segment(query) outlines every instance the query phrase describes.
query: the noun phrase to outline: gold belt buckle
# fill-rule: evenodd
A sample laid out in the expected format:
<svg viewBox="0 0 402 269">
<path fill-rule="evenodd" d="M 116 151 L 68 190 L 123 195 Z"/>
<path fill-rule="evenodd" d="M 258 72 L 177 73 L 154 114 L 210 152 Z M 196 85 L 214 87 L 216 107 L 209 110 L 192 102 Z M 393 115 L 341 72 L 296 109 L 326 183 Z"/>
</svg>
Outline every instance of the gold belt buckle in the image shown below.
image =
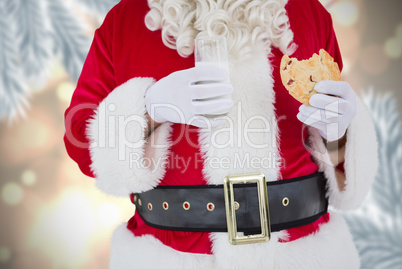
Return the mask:
<svg viewBox="0 0 402 269">
<path fill-rule="evenodd" d="M 271 234 L 269 212 L 269 208 L 267 190 L 265 176 L 261 173 L 253 173 L 251 174 L 239 174 L 226 176 L 224 180 L 224 187 L 225 201 L 227 225 L 229 238 L 229 242 L 234 245 L 259 243 L 268 242 L 270 239 Z M 247 183 L 253 183 L 253 181 L 257 183 L 260 220 L 261 224 L 261 234 L 256 234 L 244 236 L 238 236 L 235 207 L 234 205 L 235 201 L 233 187 L 234 184 Z"/>
</svg>

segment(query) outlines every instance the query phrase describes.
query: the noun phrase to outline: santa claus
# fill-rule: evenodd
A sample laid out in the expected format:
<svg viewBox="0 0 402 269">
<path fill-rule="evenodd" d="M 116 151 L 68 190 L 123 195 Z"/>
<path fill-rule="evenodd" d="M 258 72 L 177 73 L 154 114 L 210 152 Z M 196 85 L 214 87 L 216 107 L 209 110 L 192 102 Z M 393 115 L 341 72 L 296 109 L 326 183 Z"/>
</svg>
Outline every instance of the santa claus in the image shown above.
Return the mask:
<svg viewBox="0 0 402 269">
<path fill-rule="evenodd" d="M 330 15 L 317 0 L 122 0 L 108 14 L 95 36 L 70 105 L 65 114 L 66 127 L 65 142 L 68 153 L 86 175 L 96 178 L 96 187 L 109 194 L 130 197 L 136 208 L 134 216 L 126 223 L 117 228 L 112 238 L 110 268 L 359 268 L 359 257 L 346 224 L 341 214 L 327 211 L 328 204 L 337 210 L 349 210 L 359 206 L 370 188 L 377 168 L 377 143 L 373 125 L 367 110 L 348 84 L 341 81 L 324 81 L 317 83 L 309 106 L 303 105 L 289 95 L 281 82 L 279 68 L 280 60 L 285 53 L 300 60 L 308 58 L 324 48 L 342 68 L 342 60 Z M 194 66 L 194 38 L 210 38 L 225 37 L 228 45 L 229 73 L 218 67 Z M 222 116 L 203 116 L 227 113 Z"/>
</svg>

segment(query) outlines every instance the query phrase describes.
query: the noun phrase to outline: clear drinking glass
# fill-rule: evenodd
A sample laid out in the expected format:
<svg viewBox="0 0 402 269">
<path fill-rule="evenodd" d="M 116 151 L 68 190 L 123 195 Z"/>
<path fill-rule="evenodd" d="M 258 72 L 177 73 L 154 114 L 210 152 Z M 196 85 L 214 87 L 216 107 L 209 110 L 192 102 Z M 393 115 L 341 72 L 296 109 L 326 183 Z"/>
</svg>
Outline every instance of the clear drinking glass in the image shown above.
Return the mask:
<svg viewBox="0 0 402 269">
<path fill-rule="evenodd" d="M 195 48 L 194 53 L 195 62 L 195 66 L 215 66 L 223 68 L 229 75 L 228 53 L 226 39 L 225 37 L 217 37 L 215 38 L 196 38 L 194 44 Z M 216 116 L 227 115 L 227 111 L 221 113 L 217 113 L 209 115 L 203 115 L 207 117 Z M 222 82 L 230 82 L 229 76 L 228 79 Z M 224 96 L 224 98 L 228 96 Z"/>
<path fill-rule="evenodd" d="M 222 68 L 226 70 L 229 75 L 228 55 L 227 46 L 225 37 L 218 37 L 214 38 L 199 38 L 195 39 L 195 66 L 202 66 L 200 65 L 209 66 L 217 66 Z"/>
</svg>

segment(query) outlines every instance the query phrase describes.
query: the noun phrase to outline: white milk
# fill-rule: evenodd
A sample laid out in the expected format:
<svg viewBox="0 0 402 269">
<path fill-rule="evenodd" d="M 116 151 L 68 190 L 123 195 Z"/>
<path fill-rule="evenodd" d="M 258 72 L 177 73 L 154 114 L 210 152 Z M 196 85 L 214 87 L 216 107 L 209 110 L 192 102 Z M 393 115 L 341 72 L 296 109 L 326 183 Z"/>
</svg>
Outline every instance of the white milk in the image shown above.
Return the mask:
<svg viewBox="0 0 402 269">
<path fill-rule="evenodd" d="M 201 66 L 216 66 L 222 68 L 226 71 L 228 75 L 228 79 L 221 82 L 231 83 L 230 82 L 230 76 L 229 65 L 227 61 L 223 62 L 224 61 L 220 62 L 195 62 L 195 65 L 196 67 Z M 209 114 L 211 115 L 202 115 L 206 117 L 226 116 L 228 112 L 229 111 L 225 110 L 220 112 Z M 211 98 L 211 99 L 224 98 L 231 98 L 231 95 L 226 95 L 219 97 L 215 98 Z M 204 84 L 208 84 L 208 82 L 204 82 Z M 203 84 L 202 82 L 198 84 Z"/>
<path fill-rule="evenodd" d="M 201 66 L 214 66 L 222 68 L 226 71 L 228 75 L 228 79 L 222 82 L 226 82 L 230 83 L 230 75 L 229 66 L 228 62 L 195 62 L 195 65 L 196 67 Z"/>
</svg>

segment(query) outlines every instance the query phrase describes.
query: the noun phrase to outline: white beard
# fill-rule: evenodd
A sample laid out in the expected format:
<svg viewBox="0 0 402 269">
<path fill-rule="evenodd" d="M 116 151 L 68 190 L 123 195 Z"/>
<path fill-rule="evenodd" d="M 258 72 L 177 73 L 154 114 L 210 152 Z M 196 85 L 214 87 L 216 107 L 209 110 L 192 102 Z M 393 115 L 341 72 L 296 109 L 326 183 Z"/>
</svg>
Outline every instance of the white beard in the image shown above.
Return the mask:
<svg viewBox="0 0 402 269">
<path fill-rule="evenodd" d="M 246 1 L 232 0 L 149 0 L 150 11 L 145 18 L 146 25 L 151 30 L 162 30 L 162 39 L 166 46 L 176 49 L 181 56 L 185 57 L 193 54 L 194 41 L 195 37 L 206 37 L 225 36 L 228 44 L 229 56 L 232 60 L 244 60 L 259 52 L 269 54 L 271 45 L 278 47 L 283 51 L 291 51 L 295 46 L 289 46 L 294 36 L 289 28 L 288 18 L 284 8 L 288 0 L 250 0 Z"/>
</svg>

